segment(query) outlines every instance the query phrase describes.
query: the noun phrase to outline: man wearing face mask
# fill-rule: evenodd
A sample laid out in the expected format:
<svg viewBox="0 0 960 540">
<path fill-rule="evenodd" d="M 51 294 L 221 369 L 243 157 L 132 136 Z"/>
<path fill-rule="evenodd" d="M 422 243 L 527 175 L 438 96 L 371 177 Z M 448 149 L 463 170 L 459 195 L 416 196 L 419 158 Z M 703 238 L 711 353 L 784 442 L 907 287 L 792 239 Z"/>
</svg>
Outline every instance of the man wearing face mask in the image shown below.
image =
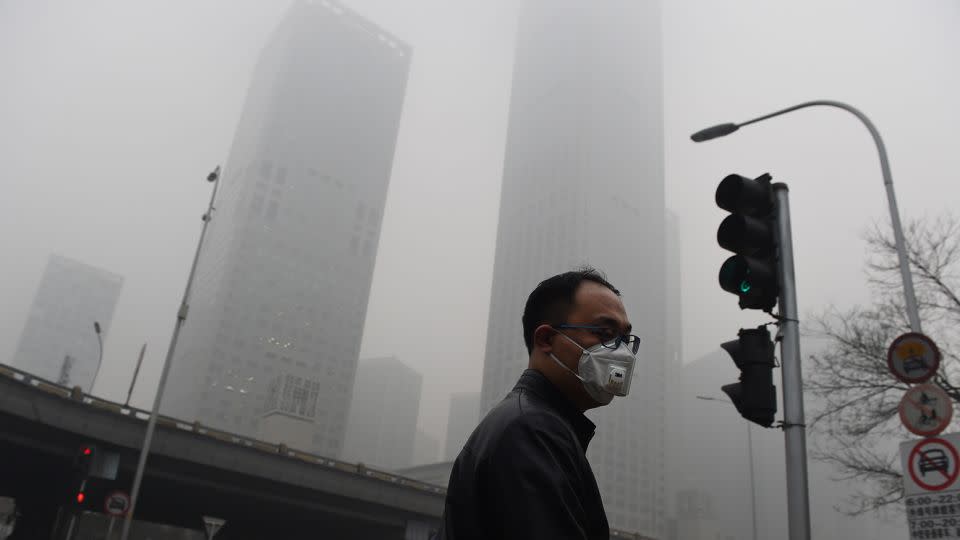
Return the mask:
<svg viewBox="0 0 960 540">
<path fill-rule="evenodd" d="M 524 338 L 529 355 L 528 367 L 510 393 L 480 422 L 455 461 L 449 481 L 443 519 L 437 540 L 564 540 L 609 540 L 609 528 L 595 477 L 585 455 L 596 426 L 583 414 L 586 410 L 608 404 L 616 396 L 628 395 L 639 345 L 620 298 L 620 292 L 598 272 L 589 268 L 556 275 L 540 283 L 527 299 L 522 321 Z"/>
</svg>

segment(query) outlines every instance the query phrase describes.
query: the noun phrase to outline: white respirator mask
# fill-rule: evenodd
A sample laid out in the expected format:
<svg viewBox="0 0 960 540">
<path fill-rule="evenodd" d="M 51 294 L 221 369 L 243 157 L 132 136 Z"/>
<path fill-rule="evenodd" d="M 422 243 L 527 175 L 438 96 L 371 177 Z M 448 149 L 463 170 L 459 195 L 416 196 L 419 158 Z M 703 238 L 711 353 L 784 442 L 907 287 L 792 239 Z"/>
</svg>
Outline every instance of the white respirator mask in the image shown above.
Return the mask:
<svg viewBox="0 0 960 540">
<path fill-rule="evenodd" d="M 586 350 L 575 341 L 562 333 L 558 332 L 563 337 L 581 348 L 583 352 L 579 360 L 577 373 L 564 364 L 551 352 L 549 356 L 562 367 L 579 379 L 587 392 L 596 402 L 602 405 L 608 405 L 615 396 L 627 396 L 629 392 L 637 358 L 626 342 L 618 341 L 614 343 L 598 344 Z"/>
</svg>

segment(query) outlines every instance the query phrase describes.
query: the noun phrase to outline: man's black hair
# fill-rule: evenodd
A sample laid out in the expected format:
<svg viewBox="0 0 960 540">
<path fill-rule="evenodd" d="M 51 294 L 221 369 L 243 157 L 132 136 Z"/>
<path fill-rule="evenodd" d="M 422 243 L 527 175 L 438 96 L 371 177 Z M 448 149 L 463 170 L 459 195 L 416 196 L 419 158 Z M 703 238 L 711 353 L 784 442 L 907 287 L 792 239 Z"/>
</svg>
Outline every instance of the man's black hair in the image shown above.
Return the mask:
<svg viewBox="0 0 960 540">
<path fill-rule="evenodd" d="M 575 292 L 584 281 L 590 281 L 605 286 L 620 297 L 620 291 L 607 281 L 603 273 L 591 267 L 583 267 L 576 270 L 562 273 L 551 277 L 541 282 L 528 297 L 522 318 L 524 339 L 529 355 L 533 348 L 533 334 L 535 329 L 542 324 L 558 325 L 563 324 L 573 307 Z"/>
</svg>

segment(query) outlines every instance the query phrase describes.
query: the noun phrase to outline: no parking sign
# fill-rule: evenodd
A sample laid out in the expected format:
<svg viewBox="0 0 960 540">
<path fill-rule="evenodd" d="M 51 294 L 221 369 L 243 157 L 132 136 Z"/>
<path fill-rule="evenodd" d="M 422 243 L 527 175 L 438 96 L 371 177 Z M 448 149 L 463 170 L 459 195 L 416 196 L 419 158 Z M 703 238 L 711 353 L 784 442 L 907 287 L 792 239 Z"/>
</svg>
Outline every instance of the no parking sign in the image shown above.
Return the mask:
<svg viewBox="0 0 960 540">
<path fill-rule="evenodd" d="M 960 475 L 960 434 L 950 434 L 940 437 L 932 437 L 901 443 L 901 461 L 903 474 L 907 515 L 911 538 L 919 540 L 931 538 L 960 540 L 960 484 L 957 480 Z"/>
</svg>

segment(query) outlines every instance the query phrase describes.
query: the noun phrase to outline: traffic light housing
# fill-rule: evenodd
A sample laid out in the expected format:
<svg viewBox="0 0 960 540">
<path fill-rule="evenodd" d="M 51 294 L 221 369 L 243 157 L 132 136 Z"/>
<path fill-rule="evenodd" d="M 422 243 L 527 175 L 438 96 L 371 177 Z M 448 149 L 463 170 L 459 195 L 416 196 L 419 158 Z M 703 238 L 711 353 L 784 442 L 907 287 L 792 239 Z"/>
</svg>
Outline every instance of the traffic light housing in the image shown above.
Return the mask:
<svg viewBox="0 0 960 540">
<path fill-rule="evenodd" d="M 75 448 L 67 502 L 75 509 L 97 509 L 110 489 L 115 487 L 115 482 L 119 468 L 120 455 L 117 451 L 90 443 L 84 443 Z"/>
<path fill-rule="evenodd" d="M 721 389 L 733 402 L 741 416 L 748 420 L 768 428 L 773 424 L 777 409 L 776 387 L 773 383 L 774 353 L 774 344 L 766 327 L 761 326 L 755 329 L 741 329 L 738 334 L 738 339 L 723 343 L 721 347 L 728 352 L 741 372 L 738 383 L 724 385 Z"/>
<path fill-rule="evenodd" d="M 89 505 L 91 500 L 90 487 L 90 474 L 98 457 L 98 450 L 96 446 L 91 444 L 83 444 L 76 450 L 73 463 L 73 473 L 70 492 L 70 502 L 74 508 L 80 509 L 85 508 Z"/>
<path fill-rule="evenodd" d="M 770 312 L 776 303 L 779 295 L 779 287 L 777 273 L 777 245 L 775 231 L 776 212 L 769 174 L 765 174 L 755 179 L 750 179 L 734 173 L 724 178 L 717 188 L 715 198 L 717 206 L 732 213 L 724 219 L 717 232 L 717 240 L 720 247 L 735 253 L 722 264 L 719 274 L 719 284 L 724 290 L 738 296 L 740 309 L 759 309 Z"/>
</svg>

